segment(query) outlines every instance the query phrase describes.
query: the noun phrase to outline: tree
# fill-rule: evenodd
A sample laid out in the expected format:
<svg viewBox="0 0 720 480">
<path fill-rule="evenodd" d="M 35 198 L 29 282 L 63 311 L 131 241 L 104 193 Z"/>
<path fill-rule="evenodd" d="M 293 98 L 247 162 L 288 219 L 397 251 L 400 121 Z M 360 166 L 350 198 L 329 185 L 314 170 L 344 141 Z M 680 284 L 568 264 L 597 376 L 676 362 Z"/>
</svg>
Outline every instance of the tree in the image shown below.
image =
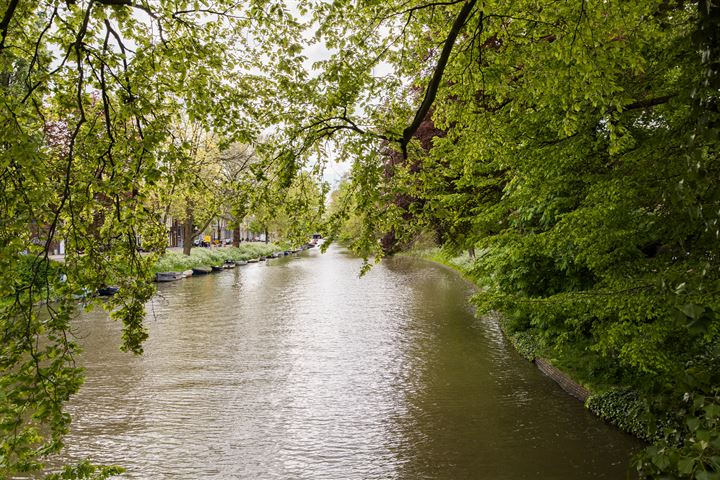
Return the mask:
<svg viewBox="0 0 720 480">
<path fill-rule="evenodd" d="M 224 214 L 229 221 L 233 228 L 233 246 L 238 247 L 240 240 L 240 227 L 245 218 L 249 214 L 252 207 L 251 202 L 257 186 L 253 172 L 253 167 L 257 165 L 259 161 L 254 148 L 250 145 L 238 143 L 231 143 L 227 149 L 220 152 L 219 157 L 221 168 L 221 185 L 219 201 L 224 205 L 225 210 Z"/>
<path fill-rule="evenodd" d="M 216 136 L 208 132 L 200 122 L 185 119 L 179 122 L 178 126 L 173 129 L 172 138 L 166 146 L 165 164 L 166 174 L 160 179 L 155 201 L 157 208 L 163 210 L 163 225 L 171 217 L 180 221 L 183 226 L 183 253 L 189 256 L 195 238 L 202 233 L 221 212 L 220 193 L 221 173 L 222 167 L 218 161 L 219 154 Z"/>
<path fill-rule="evenodd" d="M 0 263 L 4 275 L 0 279 L 0 477 L 41 470 L 44 458 L 60 450 L 70 420 L 62 406 L 82 384 L 82 371 L 74 362 L 79 349 L 69 331 L 78 296 L 87 296 L 104 284 L 119 285 L 121 291 L 104 306 L 123 324 L 122 349 L 137 353 L 142 352 L 144 304 L 151 296 L 150 267 L 166 243 L 161 211 L 153 210 L 151 200 L 161 178 L 170 174 L 174 153 L 165 151 L 178 118 L 201 121 L 225 137 L 247 141 L 263 128 L 263 103 L 274 104 L 274 83 L 292 77 L 292 67 L 303 61 L 295 40 L 299 26 L 278 2 L 259 0 L 239 5 L 225 0 L 163 2 L 118 0 L 44 1 L 9 1 L 0 10 Z M 65 262 L 58 267 L 50 261 L 51 246 L 62 239 L 65 244 Z M 270 65 L 277 73 L 272 76 L 255 73 Z M 139 255 L 140 244 L 152 254 Z M 79 466 L 75 476 L 92 469 Z M 94 471 L 99 477 L 111 471 Z"/>
<path fill-rule="evenodd" d="M 373 226 L 362 229 L 367 239 L 357 245 L 372 245 L 380 232 L 392 232 L 405 242 L 416 233 L 395 203 L 399 194 L 412 197 L 414 224 L 425 228 L 440 219 L 448 234 L 442 240 L 479 249 L 476 273 L 487 282 L 476 301 L 481 311 L 503 310 L 513 331 L 531 332 L 553 351 L 574 351 L 610 384 L 633 386 L 647 398 L 664 398 L 664 411 L 687 411 L 684 393 L 702 397 L 704 436 L 717 439 L 716 406 L 720 339 L 720 266 L 717 255 L 720 198 L 718 148 L 718 24 L 720 9 L 714 2 L 691 3 L 662 1 L 624 2 L 461 2 L 407 2 L 313 5 L 319 37 L 336 50 L 310 86 L 321 95 L 304 97 L 315 99 L 307 115 L 291 125 L 285 142 L 298 160 L 315 145 L 336 141 L 341 157 L 354 161 L 351 190 L 368 201 L 356 201 L 360 217 Z M 670 475 L 701 478 L 705 471 L 717 472 L 716 447 L 693 453 L 693 430 L 681 426 L 678 441 L 688 449 L 639 465 L 647 475 L 657 475 L 649 463 Z M 412 139 L 430 110 L 434 125 L 447 135 L 434 137 L 429 151 Z M 393 145 L 408 162 L 391 176 L 383 175 L 386 148 Z M 374 77 L 373 68 L 392 68 L 390 75 Z"/>
</svg>

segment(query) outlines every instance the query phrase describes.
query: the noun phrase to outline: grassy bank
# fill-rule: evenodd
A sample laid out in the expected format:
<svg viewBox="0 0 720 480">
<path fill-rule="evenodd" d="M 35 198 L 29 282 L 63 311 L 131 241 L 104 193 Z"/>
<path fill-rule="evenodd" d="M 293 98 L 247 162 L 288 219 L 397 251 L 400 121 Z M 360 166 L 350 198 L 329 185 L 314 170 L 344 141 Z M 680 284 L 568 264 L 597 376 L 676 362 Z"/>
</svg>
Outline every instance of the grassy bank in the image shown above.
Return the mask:
<svg viewBox="0 0 720 480">
<path fill-rule="evenodd" d="M 243 243 L 238 247 L 208 248 L 199 247 L 191 249 L 191 254 L 188 256 L 178 252 L 170 251 L 163 255 L 156 263 L 153 268 L 153 272 L 185 271 L 196 267 L 203 266 L 219 265 L 228 260 L 247 260 L 263 256 L 267 256 L 281 248 L 272 243 Z"/>
</svg>

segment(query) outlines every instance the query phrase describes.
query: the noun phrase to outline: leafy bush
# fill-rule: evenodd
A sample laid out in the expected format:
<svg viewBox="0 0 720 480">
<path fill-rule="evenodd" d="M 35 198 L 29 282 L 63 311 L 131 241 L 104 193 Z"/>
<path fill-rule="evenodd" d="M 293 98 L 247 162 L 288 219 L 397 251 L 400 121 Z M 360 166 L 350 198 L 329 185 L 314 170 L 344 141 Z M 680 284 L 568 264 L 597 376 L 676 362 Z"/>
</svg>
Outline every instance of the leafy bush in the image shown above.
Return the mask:
<svg viewBox="0 0 720 480">
<path fill-rule="evenodd" d="M 710 480 L 720 480 L 720 389 L 716 389 L 715 395 L 701 395 L 685 394 L 683 401 L 685 409 L 677 412 L 682 421 L 664 429 L 664 437 L 640 453 L 635 460 L 636 467 L 642 478 L 668 478 Z"/>
<path fill-rule="evenodd" d="M 651 428 L 648 423 L 649 418 L 647 406 L 637 391 L 629 389 L 612 389 L 602 393 L 591 395 L 586 402 L 586 407 L 592 412 L 604 420 L 624 431 L 647 441 L 652 441 Z"/>
<path fill-rule="evenodd" d="M 216 248 L 195 248 L 191 250 L 191 255 L 188 256 L 178 252 L 168 252 L 160 258 L 153 268 L 154 272 L 178 271 L 182 271 L 203 265 L 217 265 L 221 264 L 227 260 L 234 260 L 238 261 L 251 259 L 269 255 L 280 248 L 275 244 L 255 243 L 245 243 L 238 247 Z"/>
<path fill-rule="evenodd" d="M 508 336 L 515 349 L 525 358 L 530 361 L 532 361 L 539 356 L 542 346 L 542 342 L 534 330 L 527 330 L 525 331 L 517 332 Z"/>
</svg>

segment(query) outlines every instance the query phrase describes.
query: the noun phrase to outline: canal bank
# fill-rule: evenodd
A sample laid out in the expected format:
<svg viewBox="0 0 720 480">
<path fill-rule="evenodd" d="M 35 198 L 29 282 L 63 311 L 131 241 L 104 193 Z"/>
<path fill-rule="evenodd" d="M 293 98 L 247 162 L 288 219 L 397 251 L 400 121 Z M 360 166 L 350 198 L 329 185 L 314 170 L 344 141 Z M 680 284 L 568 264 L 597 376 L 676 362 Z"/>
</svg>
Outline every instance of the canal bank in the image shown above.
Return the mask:
<svg viewBox="0 0 720 480">
<path fill-rule="evenodd" d="M 597 379 L 581 378 L 575 371 L 566 367 L 572 363 L 573 358 L 565 358 L 563 362 L 553 359 L 558 353 L 540 345 L 544 343 L 531 332 L 511 332 L 506 318 L 499 311 L 486 315 L 495 321 L 508 341 L 521 356 L 533 364 L 544 374 L 550 378 L 565 392 L 578 400 L 593 414 L 624 432 L 632 435 L 645 442 L 652 442 L 658 438 L 647 432 L 660 432 L 662 426 L 667 426 L 668 418 L 663 418 L 664 424 L 659 421 L 648 421 L 643 407 L 643 401 L 640 395 L 632 389 L 603 383 Z M 455 271 L 474 286 L 476 293 L 481 291 L 481 280 L 473 274 L 472 267 L 475 260 L 466 255 L 453 257 L 445 254 L 438 248 L 432 249 L 412 250 L 403 254 L 433 262 Z"/>
</svg>

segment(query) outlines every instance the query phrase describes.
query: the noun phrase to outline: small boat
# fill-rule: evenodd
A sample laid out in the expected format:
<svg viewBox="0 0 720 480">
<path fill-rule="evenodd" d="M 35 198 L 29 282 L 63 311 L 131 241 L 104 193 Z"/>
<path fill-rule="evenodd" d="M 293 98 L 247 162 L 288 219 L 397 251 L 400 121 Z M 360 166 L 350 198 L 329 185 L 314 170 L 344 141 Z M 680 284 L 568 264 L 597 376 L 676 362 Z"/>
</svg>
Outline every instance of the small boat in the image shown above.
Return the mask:
<svg viewBox="0 0 720 480">
<path fill-rule="evenodd" d="M 193 275 L 204 275 L 209 274 L 212 270 L 212 268 L 208 266 L 197 266 L 199 267 L 195 267 L 192 269 Z"/>
<path fill-rule="evenodd" d="M 119 287 L 113 286 L 109 286 L 105 287 L 102 287 L 97 290 L 97 294 L 98 296 L 107 297 L 115 295 L 119 290 Z"/>
<path fill-rule="evenodd" d="M 211 267 L 211 271 L 216 272 L 221 271 L 225 268 L 223 266 L 213 265 Z"/>
<path fill-rule="evenodd" d="M 157 272 L 156 275 L 156 282 L 169 282 L 179 280 L 185 277 L 182 272 Z"/>
</svg>

